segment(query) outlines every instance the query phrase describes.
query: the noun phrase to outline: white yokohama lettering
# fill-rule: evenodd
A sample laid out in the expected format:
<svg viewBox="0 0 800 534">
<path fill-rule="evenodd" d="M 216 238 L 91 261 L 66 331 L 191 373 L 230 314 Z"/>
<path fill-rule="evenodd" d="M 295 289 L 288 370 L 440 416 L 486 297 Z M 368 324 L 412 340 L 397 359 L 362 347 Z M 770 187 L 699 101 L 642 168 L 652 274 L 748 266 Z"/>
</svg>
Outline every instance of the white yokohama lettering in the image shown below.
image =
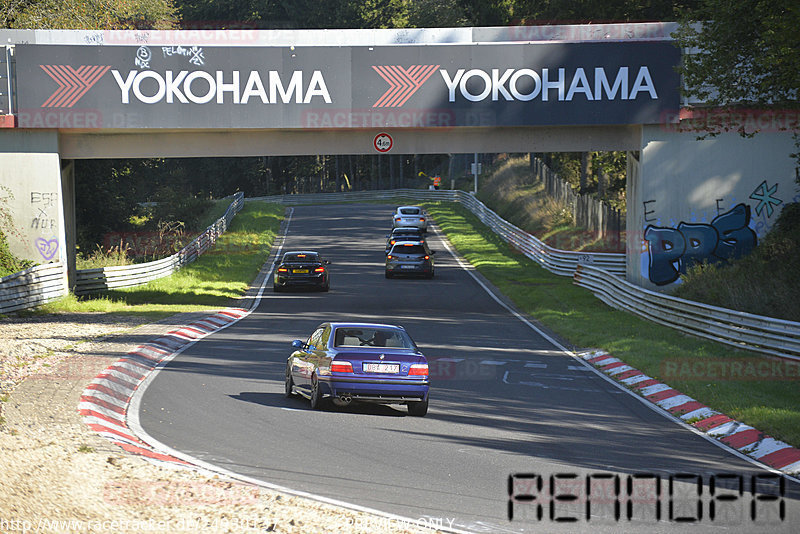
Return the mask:
<svg viewBox="0 0 800 534">
<path fill-rule="evenodd" d="M 655 101 L 659 98 L 648 67 L 642 66 L 638 68 L 635 80 L 631 83 L 629 73 L 630 67 L 624 66 L 618 68 L 613 74 L 613 84 L 609 82 L 609 77 L 604 66 L 591 69 L 577 68 L 568 74 L 565 68 L 552 69 L 542 68 L 541 73 L 528 68 L 516 70 L 512 69 L 492 69 L 490 73 L 480 69 L 457 69 L 452 77 L 445 68 L 439 71 L 448 90 L 448 102 L 456 102 L 458 92 L 466 101 L 477 102 L 485 100 L 491 96 L 492 101 L 504 100 L 530 101 L 539 98 L 544 102 L 551 100 L 555 97 L 559 101 L 572 101 L 580 95 L 588 101 L 603 100 L 634 100 L 643 92 Z M 593 80 L 589 79 L 591 75 L 586 72 L 593 73 Z M 476 77 L 479 81 L 470 82 Z"/>
<path fill-rule="evenodd" d="M 287 85 L 284 84 L 278 71 L 269 71 L 268 76 L 269 97 L 259 71 L 250 71 L 242 92 L 239 71 L 232 71 L 228 77 L 221 71 L 217 71 L 213 74 L 203 71 L 168 71 L 163 75 L 154 71 L 129 71 L 125 79 L 118 70 L 113 70 L 112 74 L 120 90 L 122 104 L 130 104 L 131 94 L 139 101 L 146 104 L 154 104 L 164 101 L 168 103 L 189 103 L 204 104 L 214 101 L 219 105 L 227 101 L 236 104 L 247 104 L 252 97 L 257 97 L 265 104 L 282 102 L 287 103 L 312 103 L 314 98 L 320 97 L 329 105 L 332 101 L 321 71 L 313 71 L 310 80 L 304 86 L 303 71 L 294 71 Z"/>
</svg>

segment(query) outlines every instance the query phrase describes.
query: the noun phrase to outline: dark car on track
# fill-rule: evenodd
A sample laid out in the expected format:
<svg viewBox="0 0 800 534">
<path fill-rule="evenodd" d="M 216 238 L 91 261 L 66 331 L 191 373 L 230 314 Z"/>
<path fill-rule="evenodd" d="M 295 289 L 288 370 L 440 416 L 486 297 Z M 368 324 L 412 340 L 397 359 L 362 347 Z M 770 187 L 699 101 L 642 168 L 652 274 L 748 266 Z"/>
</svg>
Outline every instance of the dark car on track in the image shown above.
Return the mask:
<svg viewBox="0 0 800 534">
<path fill-rule="evenodd" d="M 386 256 L 385 265 L 385 274 L 386 278 L 391 278 L 396 275 L 422 275 L 426 278 L 434 278 L 434 261 L 433 256 L 435 252 L 430 250 L 426 242 L 412 241 L 397 241 L 392 247 Z"/>
<path fill-rule="evenodd" d="M 294 251 L 284 253 L 282 257 L 275 261 L 275 266 L 273 287 L 274 291 L 278 292 L 291 287 L 316 289 L 322 291 L 328 291 L 330 287 L 330 277 L 327 266 L 331 263 L 322 258 L 318 252 L 308 251 Z"/>
<path fill-rule="evenodd" d="M 299 394 L 309 399 L 313 409 L 318 409 L 330 400 L 337 406 L 347 406 L 353 401 L 383 404 L 406 404 L 410 415 L 423 416 L 427 413 L 429 388 L 428 362 L 404 328 L 395 325 L 364 323 L 324 323 L 318 326 L 306 341 L 294 340 L 291 345 L 295 350 L 288 359 L 285 374 L 285 393 L 288 398 Z"/>
<path fill-rule="evenodd" d="M 392 231 L 387 237 L 385 252 L 388 254 L 394 244 L 398 241 L 414 241 L 425 242 L 424 232 L 418 228 L 408 227 L 400 227 L 392 230 Z"/>
</svg>

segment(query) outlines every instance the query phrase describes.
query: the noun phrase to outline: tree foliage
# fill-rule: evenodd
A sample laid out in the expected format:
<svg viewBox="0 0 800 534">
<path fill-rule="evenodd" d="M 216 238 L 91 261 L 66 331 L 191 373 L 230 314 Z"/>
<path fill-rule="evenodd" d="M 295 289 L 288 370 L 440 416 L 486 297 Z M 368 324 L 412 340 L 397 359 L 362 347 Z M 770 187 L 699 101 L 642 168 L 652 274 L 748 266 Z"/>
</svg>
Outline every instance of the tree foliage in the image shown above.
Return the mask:
<svg viewBox="0 0 800 534">
<path fill-rule="evenodd" d="M 177 20 L 177 11 L 172 0 L 7 0 L 0 10 L 0 27 L 18 29 L 80 29 L 97 30 L 120 29 L 169 29 L 175 27 Z"/>
<path fill-rule="evenodd" d="M 684 94 L 691 99 L 698 99 L 712 106 L 800 107 L 800 22 L 800 4 L 795 0 L 733 0 L 722 2 L 715 0 L 702 0 L 697 9 L 684 15 L 680 30 L 675 36 L 679 44 L 692 52 L 684 56 L 681 72 L 685 83 Z"/>
</svg>

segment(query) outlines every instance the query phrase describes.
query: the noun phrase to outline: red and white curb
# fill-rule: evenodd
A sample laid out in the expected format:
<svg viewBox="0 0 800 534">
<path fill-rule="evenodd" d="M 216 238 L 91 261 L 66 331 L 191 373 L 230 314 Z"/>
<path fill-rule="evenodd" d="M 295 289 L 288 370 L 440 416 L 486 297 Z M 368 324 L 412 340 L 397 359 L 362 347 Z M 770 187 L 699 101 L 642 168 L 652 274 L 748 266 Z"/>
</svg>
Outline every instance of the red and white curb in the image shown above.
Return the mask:
<svg viewBox="0 0 800 534">
<path fill-rule="evenodd" d="M 94 378 L 82 393 L 78 407 L 79 414 L 83 416 L 84 423 L 97 433 L 130 453 L 141 455 L 150 460 L 174 464 L 189 465 L 186 461 L 161 453 L 135 436 L 126 423 L 128 411 L 133 394 L 139 386 L 162 361 L 199 340 L 232 324 L 248 314 L 249 310 L 238 308 L 229 308 L 180 328 L 169 332 L 145 344 L 138 346 Z"/>
<path fill-rule="evenodd" d="M 690 397 L 651 377 L 602 351 L 587 351 L 577 356 L 682 421 L 710 437 L 759 462 L 791 476 L 800 476 L 800 450 L 769 436 L 750 426 L 744 424 L 706 406 Z"/>
</svg>

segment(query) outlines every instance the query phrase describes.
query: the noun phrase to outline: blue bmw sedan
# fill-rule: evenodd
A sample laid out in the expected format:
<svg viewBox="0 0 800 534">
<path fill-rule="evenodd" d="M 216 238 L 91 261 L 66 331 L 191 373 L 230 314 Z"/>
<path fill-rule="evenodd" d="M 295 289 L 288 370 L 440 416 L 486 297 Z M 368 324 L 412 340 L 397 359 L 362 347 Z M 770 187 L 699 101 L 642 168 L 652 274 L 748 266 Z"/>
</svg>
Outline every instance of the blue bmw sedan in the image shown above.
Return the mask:
<svg viewBox="0 0 800 534">
<path fill-rule="evenodd" d="M 316 328 L 306 341 L 294 340 L 291 345 L 295 350 L 288 359 L 285 377 L 285 393 L 288 398 L 298 394 L 309 399 L 313 409 L 320 409 L 325 402 L 331 401 L 338 406 L 345 406 L 354 401 L 384 404 L 405 404 L 411 416 L 425 416 L 428 408 L 429 376 L 428 362 L 404 328 L 392 325 L 364 323 L 323 323 Z"/>
</svg>

